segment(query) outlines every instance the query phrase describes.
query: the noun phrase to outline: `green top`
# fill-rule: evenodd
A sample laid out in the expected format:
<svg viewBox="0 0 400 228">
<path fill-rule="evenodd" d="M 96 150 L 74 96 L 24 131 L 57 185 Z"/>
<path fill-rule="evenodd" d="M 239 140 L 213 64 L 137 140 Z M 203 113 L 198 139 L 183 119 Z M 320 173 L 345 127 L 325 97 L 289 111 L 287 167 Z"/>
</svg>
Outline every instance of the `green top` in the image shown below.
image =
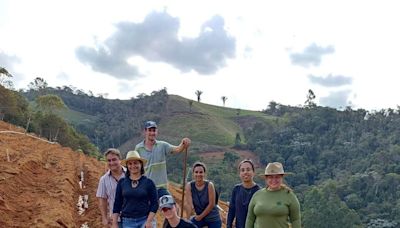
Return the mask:
<svg viewBox="0 0 400 228">
<path fill-rule="evenodd" d="M 262 188 L 254 194 L 249 204 L 245 228 L 285 228 L 289 227 L 290 222 L 293 228 L 300 228 L 301 226 L 300 204 L 297 198 L 293 192 L 283 188 L 277 191 L 270 191 L 265 188 Z"/>
<path fill-rule="evenodd" d="M 166 159 L 167 154 L 172 153 L 174 146 L 166 142 L 157 140 L 153 146 L 152 151 L 148 151 L 145 146 L 143 141 L 135 146 L 135 150 L 139 153 L 141 157 L 146 159 L 147 162 L 144 168 L 146 176 L 152 180 L 155 184 L 157 188 L 167 188 L 167 184 L 168 180 L 167 176 Z"/>
</svg>

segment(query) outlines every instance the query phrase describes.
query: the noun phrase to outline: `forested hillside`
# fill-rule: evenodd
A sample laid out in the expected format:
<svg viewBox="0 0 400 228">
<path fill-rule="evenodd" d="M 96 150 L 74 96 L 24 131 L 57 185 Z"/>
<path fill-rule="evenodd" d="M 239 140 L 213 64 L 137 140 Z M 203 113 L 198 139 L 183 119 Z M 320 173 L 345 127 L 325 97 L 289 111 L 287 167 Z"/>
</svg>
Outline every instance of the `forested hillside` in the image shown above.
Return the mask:
<svg viewBox="0 0 400 228">
<path fill-rule="evenodd" d="M 166 107 L 167 93 L 165 89 L 154 92 L 150 95 L 141 94 L 139 97 L 128 100 L 114 100 L 106 99 L 101 96 L 96 97 L 92 94 L 88 94 L 78 89 L 74 90 L 67 86 L 54 88 L 48 87 L 42 88 L 35 86 L 23 94 L 32 102 L 39 96 L 43 94 L 52 94 L 61 98 L 69 110 L 59 113 L 80 132 L 88 136 L 91 141 L 102 151 L 109 147 L 118 147 L 133 137 L 140 135 L 143 123 L 147 119 L 152 119 L 157 121 L 161 119 L 160 113 L 163 113 Z"/>
<path fill-rule="evenodd" d="M 48 95 L 38 96 L 33 110 L 29 105 L 27 99 L 18 92 L 8 89 L 0 85 L 0 119 L 22 127 L 24 128 L 26 132 L 33 132 L 40 136 L 45 137 L 50 141 L 55 141 L 66 147 L 70 147 L 75 150 L 80 150 L 84 153 L 92 156 L 99 157 L 100 155 L 98 150 L 84 134 L 78 132 L 61 117 L 56 112 L 57 110 L 61 110 L 66 108 L 63 102 L 59 97 Z"/>
<path fill-rule="evenodd" d="M 17 92 L 4 89 L 0 90 L 2 97 L 3 119 L 25 127 L 30 116 L 33 122 L 29 127 L 46 135 L 44 124 L 45 115 L 62 116 L 81 133 L 88 136 L 91 142 L 102 151 L 107 147 L 118 147 L 127 150 L 133 147 L 141 138 L 142 123 L 147 119 L 156 120 L 160 125 L 160 138 L 177 144 L 180 138 L 186 136 L 191 137 L 193 141 L 188 162 L 189 167 L 195 160 L 203 160 L 210 167 L 208 177 L 215 182 L 223 200 L 229 200 L 231 190 L 234 184 L 239 182 L 236 166 L 239 159 L 236 149 L 252 151 L 259 159 L 261 165 L 256 172 L 261 173 L 267 162 L 278 161 L 283 163 L 286 170 L 296 173 L 286 178 L 289 185 L 293 187 L 301 202 L 304 227 L 400 227 L 400 111 L 391 109 L 371 112 L 361 109 L 353 111 L 350 107 L 342 111 L 315 105 L 306 105 L 302 107 L 291 107 L 272 102 L 263 112 L 258 112 L 214 106 L 192 101 L 178 96 L 168 95 L 166 88 L 148 95 L 143 94 L 129 100 L 111 100 L 65 86 L 57 88 L 34 86 L 23 95 L 29 99 L 31 105 Z M 40 107 L 38 97 L 44 97 L 54 95 L 61 98 L 66 108 L 61 111 L 47 112 Z M 177 182 L 182 181 L 182 156 L 171 156 L 168 161 L 168 170 L 170 179 Z M 223 154 L 220 158 L 208 159 L 201 154 L 208 151 L 218 151 Z M 259 184 L 264 186 L 264 180 L 257 178 Z"/>
<path fill-rule="evenodd" d="M 343 111 L 315 106 L 306 108 L 296 109 L 290 108 L 280 105 L 278 112 L 274 103 L 264 113 L 276 115 L 276 121 L 269 123 L 260 123 L 245 131 L 248 148 L 256 153 L 264 164 L 270 161 L 279 161 L 285 164 L 288 170 L 296 173 L 289 179 L 290 183 L 300 194 L 304 212 L 304 224 L 308 227 L 326 227 L 321 223 L 337 224 L 329 227 L 348 227 L 359 224 L 360 219 L 364 225 L 382 224 L 375 227 L 400 227 L 400 110 L 383 110 L 376 112 L 368 112 L 364 110 L 352 110 L 348 108 Z"/>
</svg>

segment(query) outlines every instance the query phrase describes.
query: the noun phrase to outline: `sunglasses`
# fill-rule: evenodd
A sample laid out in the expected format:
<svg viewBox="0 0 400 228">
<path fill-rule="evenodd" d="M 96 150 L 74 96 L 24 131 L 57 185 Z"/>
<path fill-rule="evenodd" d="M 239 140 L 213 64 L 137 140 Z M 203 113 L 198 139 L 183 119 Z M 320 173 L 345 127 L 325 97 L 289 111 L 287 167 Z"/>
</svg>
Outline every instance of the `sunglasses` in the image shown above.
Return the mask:
<svg viewBox="0 0 400 228">
<path fill-rule="evenodd" d="M 161 211 L 166 212 L 172 209 L 172 208 L 165 207 L 161 209 L 163 210 Z"/>
<path fill-rule="evenodd" d="M 151 132 L 156 132 L 157 129 L 155 128 L 149 128 L 147 129 L 146 130 L 146 131 Z"/>
</svg>

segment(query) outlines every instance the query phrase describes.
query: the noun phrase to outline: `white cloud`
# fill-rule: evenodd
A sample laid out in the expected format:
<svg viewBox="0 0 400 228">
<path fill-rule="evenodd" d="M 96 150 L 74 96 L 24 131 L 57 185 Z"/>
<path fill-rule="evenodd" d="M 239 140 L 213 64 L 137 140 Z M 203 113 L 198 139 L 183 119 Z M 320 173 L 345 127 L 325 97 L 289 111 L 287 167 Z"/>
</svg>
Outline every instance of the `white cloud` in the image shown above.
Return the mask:
<svg viewBox="0 0 400 228">
<path fill-rule="evenodd" d="M 48 0 L 28 1 L 5 1 L 0 1 L 0 51 L 21 60 L 11 69 L 19 73 L 18 80 L 14 83 L 17 88 L 26 87 L 28 83 L 38 76 L 46 79 L 50 86 L 72 85 L 95 94 L 108 92 L 110 98 L 128 99 L 140 93 L 146 93 L 166 87 L 169 93 L 195 99 L 194 91 L 198 89 L 204 91 L 203 102 L 221 105 L 221 96 L 228 96 L 227 107 L 258 110 L 265 109 L 271 100 L 284 104 L 293 105 L 303 104 L 308 90 L 312 89 L 319 98 L 332 97 L 339 92 L 333 87 L 320 86 L 328 81 L 327 75 L 351 77 L 351 83 L 343 84 L 347 99 L 357 108 L 375 109 L 396 107 L 400 93 L 397 88 L 400 71 L 398 67 L 397 56 L 400 51 L 400 35 L 396 30 L 400 15 L 397 11 L 397 1 L 378 2 L 374 1 L 267 1 L 261 6 L 259 1 L 234 2 L 222 1 L 149 1 L 141 2 L 126 0 L 116 2 L 100 1 L 52 1 Z M 77 59 L 75 50 L 80 47 L 95 50 L 114 38 L 121 22 L 139 25 L 152 12 L 164 12 L 180 21 L 175 43 L 184 44 L 184 39 L 195 39 L 201 37 L 201 26 L 217 14 L 223 21 L 222 34 L 235 39 L 235 49 L 223 49 L 230 39 L 220 39 L 220 43 L 207 50 L 204 43 L 197 49 L 186 49 L 172 48 L 172 52 L 165 52 L 145 42 L 140 43 L 147 49 L 164 54 L 156 61 L 141 52 L 133 58 L 127 58 L 114 64 L 108 60 L 107 65 L 91 62 L 86 66 Z M 304 50 L 313 44 L 325 51 L 315 56 L 306 68 L 291 64 L 291 53 L 305 54 Z M 133 71 L 136 66 L 141 77 L 112 77 L 113 72 Z M 211 49 L 220 54 L 227 50 L 235 50 L 229 55 L 206 61 Z M 176 60 L 174 51 L 184 50 L 188 57 Z M 147 37 L 148 41 L 170 43 L 163 37 Z M 201 57 L 201 62 L 191 61 L 182 65 L 184 61 L 196 56 Z M 119 53 L 123 52 L 128 43 L 118 45 Z M 311 83 L 309 75 L 315 76 L 319 84 Z M 93 71 L 94 66 L 101 70 Z"/>
</svg>

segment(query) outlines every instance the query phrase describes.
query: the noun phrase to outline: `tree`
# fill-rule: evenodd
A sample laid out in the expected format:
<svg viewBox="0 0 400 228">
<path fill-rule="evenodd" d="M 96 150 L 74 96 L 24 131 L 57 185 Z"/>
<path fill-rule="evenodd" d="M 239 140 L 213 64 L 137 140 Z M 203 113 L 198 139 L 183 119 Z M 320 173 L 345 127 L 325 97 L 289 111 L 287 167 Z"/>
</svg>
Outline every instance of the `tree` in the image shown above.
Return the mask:
<svg viewBox="0 0 400 228">
<path fill-rule="evenodd" d="M 43 78 L 37 77 L 36 77 L 32 83 L 31 81 L 28 85 L 28 87 L 32 90 L 36 91 L 40 94 L 38 95 L 44 95 L 44 91 L 48 88 L 48 84 Z"/>
<path fill-rule="evenodd" d="M 305 103 L 305 107 L 310 108 L 316 107 L 316 102 L 315 104 L 314 100 L 316 97 L 314 93 L 310 88 L 308 91 L 308 92 Z"/>
<path fill-rule="evenodd" d="M 8 89 L 12 89 L 13 87 L 13 82 L 9 79 L 13 76 L 5 69 L 6 68 L 0 67 L 0 85 L 2 85 L 6 88 Z"/>
<path fill-rule="evenodd" d="M 55 95 L 50 94 L 48 95 L 40 96 L 36 98 L 37 107 L 43 111 L 47 113 L 52 113 L 54 109 L 55 110 L 59 110 L 62 109 L 66 107 L 62 99 L 59 97 Z"/>
<path fill-rule="evenodd" d="M 201 95 L 203 92 L 199 90 L 195 90 L 197 91 L 195 93 L 197 97 L 197 101 L 200 102 L 201 98 L 200 100 L 201 96 Z"/>
<path fill-rule="evenodd" d="M 313 227 L 317 228 L 320 227 L 333 228 L 337 227 L 350 228 L 361 227 L 361 221 L 357 213 L 353 210 L 348 208 L 346 204 L 342 201 L 340 199 L 336 193 L 336 183 L 328 181 L 322 188 L 313 187 L 313 188 L 305 194 L 304 205 L 303 221 L 304 227 Z"/>
<path fill-rule="evenodd" d="M 12 77 L 12 76 L 4 67 L 0 67 L 0 75 L 3 75 L 8 77 Z"/>
<path fill-rule="evenodd" d="M 189 100 L 188 103 L 189 103 L 190 113 L 192 112 L 193 100 Z"/>
<path fill-rule="evenodd" d="M 221 98 L 223 102 L 223 106 L 225 106 L 225 103 L 228 98 L 226 96 L 222 96 Z"/>
<path fill-rule="evenodd" d="M 235 146 L 240 146 L 241 144 L 241 137 L 239 132 L 237 132 L 235 138 Z"/>
</svg>

